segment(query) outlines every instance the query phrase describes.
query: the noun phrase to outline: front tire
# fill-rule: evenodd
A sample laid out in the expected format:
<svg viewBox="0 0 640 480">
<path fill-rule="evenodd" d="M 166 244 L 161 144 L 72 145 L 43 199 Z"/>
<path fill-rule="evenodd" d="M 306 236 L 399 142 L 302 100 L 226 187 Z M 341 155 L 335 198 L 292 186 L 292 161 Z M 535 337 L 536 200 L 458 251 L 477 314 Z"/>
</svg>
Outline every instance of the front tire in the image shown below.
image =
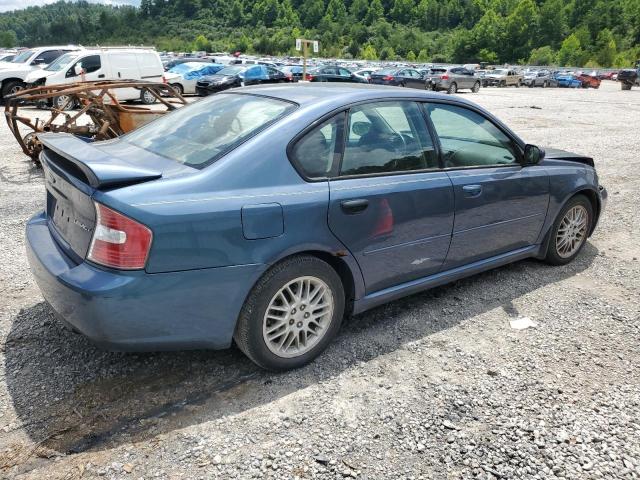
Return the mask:
<svg viewBox="0 0 640 480">
<path fill-rule="evenodd" d="M 563 265 L 572 262 L 583 248 L 592 226 L 593 218 L 593 207 L 589 199 L 582 195 L 576 195 L 569 200 L 559 213 L 552 228 L 548 248 L 547 254 L 545 258 L 546 262 L 553 265 Z"/>
<path fill-rule="evenodd" d="M 5 98 L 9 95 L 14 94 L 25 88 L 25 84 L 23 82 L 15 80 L 17 81 L 10 81 L 5 83 L 2 87 L 2 97 Z"/>
<path fill-rule="evenodd" d="M 472 90 L 473 93 L 478 93 L 480 89 L 480 82 L 476 82 L 473 87 Z"/>
<path fill-rule="evenodd" d="M 256 364 L 268 370 L 281 371 L 298 368 L 312 361 L 327 347 L 339 330 L 344 313 L 344 290 L 339 276 L 330 265 L 314 256 L 302 255 L 288 258 L 268 270 L 251 291 L 241 311 L 233 338 L 239 348 Z"/>
<path fill-rule="evenodd" d="M 184 89 L 182 85 L 177 83 L 169 85 L 180 95 L 184 95 Z"/>
</svg>

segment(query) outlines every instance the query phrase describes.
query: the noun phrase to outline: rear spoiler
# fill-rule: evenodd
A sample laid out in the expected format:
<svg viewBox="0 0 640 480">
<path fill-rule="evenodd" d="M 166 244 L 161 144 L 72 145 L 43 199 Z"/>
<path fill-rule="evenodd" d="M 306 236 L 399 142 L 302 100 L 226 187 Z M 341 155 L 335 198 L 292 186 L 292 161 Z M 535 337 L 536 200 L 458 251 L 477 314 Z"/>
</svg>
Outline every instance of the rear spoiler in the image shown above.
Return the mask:
<svg viewBox="0 0 640 480">
<path fill-rule="evenodd" d="M 91 143 L 68 133 L 49 133 L 38 135 L 38 138 L 45 148 L 40 155 L 57 164 L 55 157 L 71 163 L 85 176 L 89 185 L 95 189 L 102 188 L 128 185 L 156 179 L 162 177 L 162 172 L 140 167 L 121 158 L 110 155 Z M 50 156 L 48 151 L 53 152 L 54 155 Z"/>
</svg>

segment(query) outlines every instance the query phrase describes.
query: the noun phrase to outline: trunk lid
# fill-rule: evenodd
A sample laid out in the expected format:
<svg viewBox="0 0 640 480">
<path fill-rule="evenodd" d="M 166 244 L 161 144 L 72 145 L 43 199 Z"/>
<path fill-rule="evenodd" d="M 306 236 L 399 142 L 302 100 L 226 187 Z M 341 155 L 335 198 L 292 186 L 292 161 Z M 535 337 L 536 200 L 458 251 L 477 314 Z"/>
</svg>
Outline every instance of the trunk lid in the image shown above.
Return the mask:
<svg viewBox="0 0 640 480">
<path fill-rule="evenodd" d="M 101 188 L 117 187 L 157 179 L 162 176 L 162 171 L 144 166 L 140 166 L 136 164 L 114 156 L 92 144 L 70 134 L 56 134 L 48 135 L 39 135 L 39 139 L 45 147 L 44 155 L 48 161 L 58 163 L 64 168 L 64 164 L 76 173 L 82 173 L 81 180 L 85 180 L 88 185 L 94 189 Z"/>
</svg>

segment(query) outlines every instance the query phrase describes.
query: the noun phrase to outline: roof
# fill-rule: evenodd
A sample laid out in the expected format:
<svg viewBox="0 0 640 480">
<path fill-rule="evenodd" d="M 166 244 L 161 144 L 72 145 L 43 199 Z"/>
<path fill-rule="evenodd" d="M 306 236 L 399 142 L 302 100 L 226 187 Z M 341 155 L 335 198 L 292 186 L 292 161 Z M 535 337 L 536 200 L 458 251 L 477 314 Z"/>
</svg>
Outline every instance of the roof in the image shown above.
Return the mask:
<svg viewBox="0 0 640 480">
<path fill-rule="evenodd" d="M 339 106 L 361 101 L 396 98 L 401 99 L 405 98 L 409 99 L 453 99 L 460 103 L 472 103 L 460 98 L 425 90 L 381 85 L 374 85 L 359 83 L 329 83 L 319 82 L 317 83 L 301 83 L 272 85 L 268 84 L 241 88 L 232 90 L 236 92 L 253 93 L 282 99 L 294 102 L 303 107 L 330 103 Z"/>
</svg>

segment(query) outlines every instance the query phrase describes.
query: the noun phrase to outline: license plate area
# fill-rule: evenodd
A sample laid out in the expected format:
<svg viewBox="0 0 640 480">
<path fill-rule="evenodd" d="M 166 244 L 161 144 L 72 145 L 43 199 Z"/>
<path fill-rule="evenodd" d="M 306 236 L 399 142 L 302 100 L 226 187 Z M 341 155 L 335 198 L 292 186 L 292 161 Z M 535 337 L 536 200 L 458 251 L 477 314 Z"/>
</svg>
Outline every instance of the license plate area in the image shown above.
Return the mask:
<svg viewBox="0 0 640 480">
<path fill-rule="evenodd" d="M 56 173 L 47 168 L 45 176 L 47 195 L 47 214 L 50 221 L 50 228 L 54 228 L 57 234 L 77 256 L 85 258 L 95 227 L 95 210 L 92 199 Z"/>
</svg>

